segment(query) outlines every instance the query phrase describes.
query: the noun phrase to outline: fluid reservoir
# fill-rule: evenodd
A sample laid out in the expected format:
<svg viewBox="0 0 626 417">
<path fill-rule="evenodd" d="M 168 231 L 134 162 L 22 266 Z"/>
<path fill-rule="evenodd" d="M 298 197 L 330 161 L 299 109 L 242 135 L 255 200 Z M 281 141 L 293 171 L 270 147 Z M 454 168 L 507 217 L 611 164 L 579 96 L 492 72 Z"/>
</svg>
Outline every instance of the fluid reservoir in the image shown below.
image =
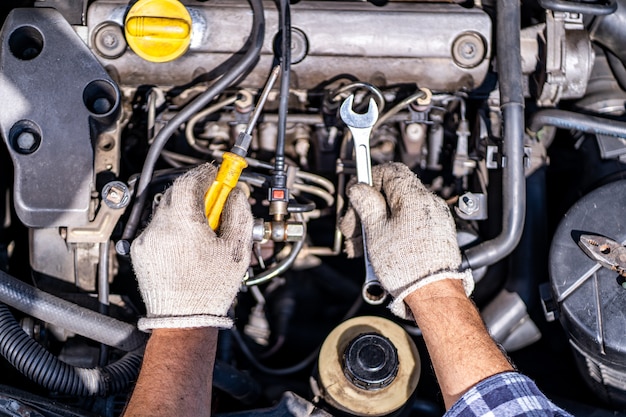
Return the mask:
<svg viewBox="0 0 626 417">
<path fill-rule="evenodd" d="M 602 186 L 580 199 L 566 214 L 560 224 L 554 237 L 550 252 L 550 277 L 553 299 L 560 321 L 567 333 L 579 370 L 587 383 L 598 396 L 615 405 L 626 406 L 626 289 L 621 284 L 625 281 L 615 272 L 600 266 L 586 255 L 577 245 L 581 233 L 600 234 L 622 243 L 626 242 L 626 181 L 622 180 Z"/>
<path fill-rule="evenodd" d="M 319 371 L 319 386 L 325 401 L 340 411 L 359 416 L 380 416 L 387 415 L 401 408 L 410 398 L 418 383 L 420 372 L 420 361 L 417 349 L 410 337 L 401 327 L 389 320 L 374 316 L 364 316 L 351 319 L 338 326 L 328 335 L 321 348 L 318 361 Z"/>
</svg>

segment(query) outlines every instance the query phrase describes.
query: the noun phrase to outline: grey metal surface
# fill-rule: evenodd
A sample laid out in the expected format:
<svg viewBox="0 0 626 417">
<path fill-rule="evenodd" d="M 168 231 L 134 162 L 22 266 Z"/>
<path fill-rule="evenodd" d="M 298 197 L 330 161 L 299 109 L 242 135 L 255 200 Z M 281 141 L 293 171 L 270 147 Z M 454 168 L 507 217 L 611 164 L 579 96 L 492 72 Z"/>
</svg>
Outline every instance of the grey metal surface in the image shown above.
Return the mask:
<svg viewBox="0 0 626 417">
<path fill-rule="evenodd" d="M 16 9 L 7 17 L 0 36 L 0 98 L 0 131 L 12 157 L 15 169 L 15 210 L 22 221 L 31 228 L 87 224 L 93 177 L 93 132 L 116 117 L 119 104 L 119 92 L 106 72 L 63 17 L 53 9 Z"/>
<path fill-rule="evenodd" d="M 474 88 L 481 84 L 488 70 L 491 53 L 491 21 L 486 13 L 476 8 L 468 9 L 455 4 L 407 4 L 391 3 L 381 8 L 365 2 L 307 2 L 292 5 L 292 38 L 295 45 L 292 68 L 292 86 L 299 88 L 311 88 L 340 73 L 351 74 L 362 81 L 372 81 L 373 75 L 389 84 L 415 82 L 436 90 L 454 91 Z M 249 32 L 252 18 L 247 2 L 223 0 L 202 4 L 194 3 L 188 7 L 192 16 L 194 28 L 189 52 L 175 62 L 154 64 L 145 61 L 129 50 L 115 60 L 98 56 L 102 63 L 115 69 L 124 85 L 139 85 L 147 81 L 159 85 L 172 85 L 183 84 L 219 66 L 242 48 Z M 278 16 L 273 2 L 266 2 L 266 37 L 259 63 L 240 85 L 255 87 L 263 84 L 272 65 L 274 51 L 273 44 L 278 25 Z M 94 34 L 103 22 L 121 24 L 128 2 L 116 1 L 93 2 L 88 11 L 88 23 L 90 42 L 94 44 Z"/>
</svg>

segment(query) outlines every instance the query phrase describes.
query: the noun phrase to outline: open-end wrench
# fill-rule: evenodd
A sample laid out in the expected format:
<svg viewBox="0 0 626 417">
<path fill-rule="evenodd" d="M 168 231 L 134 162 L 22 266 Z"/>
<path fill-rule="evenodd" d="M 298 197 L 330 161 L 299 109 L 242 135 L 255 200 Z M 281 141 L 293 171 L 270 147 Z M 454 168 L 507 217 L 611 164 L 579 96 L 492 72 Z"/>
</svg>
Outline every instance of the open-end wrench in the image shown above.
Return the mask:
<svg viewBox="0 0 626 417">
<path fill-rule="evenodd" d="M 373 185 L 372 178 L 370 152 L 370 136 L 372 129 L 378 118 L 378 109 L 374 100 L 370 99 L 369 106 L 367 112 L 362 114 L 354 112 L 352 108 L 354 99 L 354 95 L 350 95 L 342 104 L 340 110 L 340 115 L 343 121 L 350 130 L 353 140 L 356 158 L 357 182 Z M 363 248 L 366 271 L 365 281 L 362 288 L 362 295 L 365 301 L 370 304 L 375 305 L 383 303 L 386 297 L 386 292 L 375 274 L 369 258 L 366 241 L 364 228 L 362 228 L 363 242 Z"/>
</svg>

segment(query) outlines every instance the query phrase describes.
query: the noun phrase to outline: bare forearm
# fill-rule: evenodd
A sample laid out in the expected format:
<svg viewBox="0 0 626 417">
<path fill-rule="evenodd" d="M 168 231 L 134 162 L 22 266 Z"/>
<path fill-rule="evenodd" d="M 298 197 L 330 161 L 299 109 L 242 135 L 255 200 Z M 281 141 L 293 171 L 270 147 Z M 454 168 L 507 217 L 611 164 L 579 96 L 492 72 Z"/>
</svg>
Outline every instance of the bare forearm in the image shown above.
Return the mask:
<svg viewBox="0 0 626 417">
<path fill-rule="evenodd" d="M 461 282 L 457 280 L 443 280 L 420 288 L 405 298 L 423 334 L 443 396 L 446 408 L 450 408 L 467 390 L 480 381 L 498 373 L 514 370 L 508 360 L 489 335 L 473 302 L 467 298 Z"/>
<path fill-rule="evenodd" d="M 196 328 L 194 329 L 155 329 L 148 342 L 140 374 L 132 396 L 124 413 L 124 417 L 157 416 L 210 416 L 212 376 L 218 332 L 217 328 Z"/>
</svg>

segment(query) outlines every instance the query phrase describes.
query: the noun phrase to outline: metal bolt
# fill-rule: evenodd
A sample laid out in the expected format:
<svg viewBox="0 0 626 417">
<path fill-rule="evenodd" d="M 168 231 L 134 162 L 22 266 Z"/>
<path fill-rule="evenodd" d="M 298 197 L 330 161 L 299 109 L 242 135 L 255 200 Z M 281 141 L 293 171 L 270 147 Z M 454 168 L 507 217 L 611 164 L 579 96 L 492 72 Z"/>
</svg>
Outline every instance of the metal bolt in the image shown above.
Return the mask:
<svg viewBox="0 0 626 417">
<path fill-rule="evenodd" d="M 108 22 L 96 29 L 94 37 L 94 45 L 97 52 L 105 58 L 112 59 L 118 58 L 120 56 L 125 52 L 127 44 L 126 44 L 122 30 L 117 24 Z"/>
<path fill-rule="evenodd" d="M 13 126 L 9 134 L 10 142 L 13 148 L 19 153 L 25 155 L 31 154 L 37 150 L 41 143 L 41 135 L 38 128 L 34 123 L 24 119 Z"/>
<path fill-rule="evenodd" d="M 131 246 L 130 242 L 126 240 L 119 240 L 115 245 L 115 249 L 118 255 L 129 255 Z"/>
<path fill-rule="evenodd" d="M 459 211 L 467 215 L 470 215 L 478 211 L 480 207 L 477 196 L 471 193 L 466 193 L 460 197 L 458 207 Z"/>
<path fill-rule="evenodd" d="M 130 200 L 130 194 L 127 186 L 123 182 L 117 181 L 113 181 L 105 185 L 102 191 L 102 198 L 106 205 L 114 209 L 119 209 L 127 206 Z"/>
<path fill-rule="evenodd" d="M 27 131 L 23 131 L 25 132 L 20 133 L 17 139 L 17 145 L 19 149 L 25 151 L 29 151 L 33 148 L 36 143 L 36 139 L 33 133 Z"/>
</svg>

